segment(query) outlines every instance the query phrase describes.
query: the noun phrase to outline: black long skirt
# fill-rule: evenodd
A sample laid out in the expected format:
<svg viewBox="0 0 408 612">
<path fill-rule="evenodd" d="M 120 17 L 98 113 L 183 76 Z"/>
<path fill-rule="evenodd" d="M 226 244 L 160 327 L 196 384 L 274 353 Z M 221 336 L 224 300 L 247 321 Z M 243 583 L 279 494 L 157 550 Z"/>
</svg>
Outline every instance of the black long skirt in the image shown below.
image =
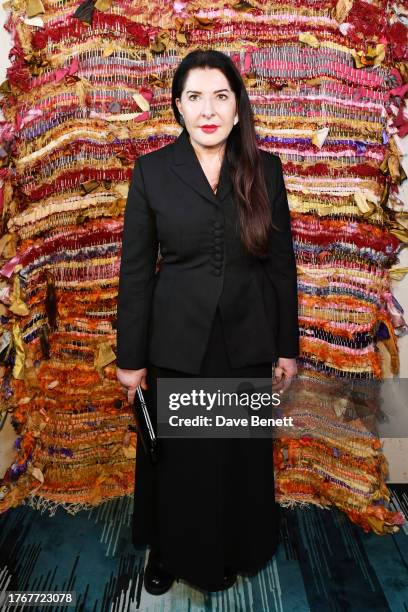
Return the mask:
<svg viewBox="0 0 408 612">
<path fill-rule="evenodd" d="M 274 554 L 278 546 L 279 508 L 274 499 L 273 438 L 253 438 L 159 438 L 160 460 L 156 466 L 152 465 L 146 456 L 141 443 L 137 444 L 133 523 L 133 542 L 135 546 L 150 545 L 159 549 L 162 562 L 167 571 L 201 589 L 212 591 L 221 590 L 225 567 L 235 569 L 239 572 L 255 572 L 262 568 Z M 146 393 L 153 419 L 156 420 L 156 383 L 158 377 L 255 377 L 272 379 L 272 363 L 267 363 L 232 369 L 228 359 L 220 314 L 217 310 L 201 370 L 198 376 L 149 364 L 147 377 L 149 389 Z"/>
</svg>

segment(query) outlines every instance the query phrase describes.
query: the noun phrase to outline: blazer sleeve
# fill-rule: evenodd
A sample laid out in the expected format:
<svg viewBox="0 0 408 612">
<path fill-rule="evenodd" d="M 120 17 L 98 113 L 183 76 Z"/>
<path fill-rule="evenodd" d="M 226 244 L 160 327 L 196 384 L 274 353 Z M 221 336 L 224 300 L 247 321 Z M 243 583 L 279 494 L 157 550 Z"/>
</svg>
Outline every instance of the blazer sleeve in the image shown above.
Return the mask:
<svg viewBox="0 0 408 612">
<path fill-rule="evenodd" d="M 290 213 L 283 173 L 282 164 L 279 156 L 272 155 L 274 171 L 271 172 L 275 185 L 272 203 L 272 221 L 279 229 L 272 228 L 269 256 L 265 265 L 265 271 L 275 290 L 278 306 L 279 319 L 277 330 L 277 345 L 278 357 L 294 358 L 299 355 L 298 299 L 296 262 L 292 239 Z"/>
<path fill-rule="evenodd" d="M 140 160 L 136 160 L 133 171 L 124 214 L 124 219 L 117 305 L 117 366 L 126 369 L 140 369 L 146 367 L 147 357 L 148 327 L 152 302 L 156 263 L 158 252 L 158 239 L 154 213 L 148 204 L 144 189 L 143 177 Z"/>
</svg>

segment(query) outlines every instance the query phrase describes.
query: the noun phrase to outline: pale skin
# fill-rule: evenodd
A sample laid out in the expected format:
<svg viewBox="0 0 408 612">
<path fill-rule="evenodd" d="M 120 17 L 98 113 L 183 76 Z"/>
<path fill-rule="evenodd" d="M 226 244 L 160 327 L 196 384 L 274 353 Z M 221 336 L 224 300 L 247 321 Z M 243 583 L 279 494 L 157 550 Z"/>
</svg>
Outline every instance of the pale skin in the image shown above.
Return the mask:
<svg viewBox="0 0 408 612">
<path fill-rule="evenodd" d="M 218 68 L 193 68 L 188 74 L 181 97 L 176 99 L 178 109 L 183 118 L 192 145 L 209 183 L 215 191 L 218 180 L 224 154 L 227 139 L 234 125 L 238 120 L 238 111 L 236 98 L 224 74 Z M 117 367 L 117 378 L 123 390 L 127 395 L 128 402 L 133 403 L 137 387 L 141 386 L 142 390 L 148 390 L 147 377 L 147 368 L 136 370 L 124 369 Z M 274 373 L 273 384 L 273 390 L 282 393 L 288 388 L 297 371 L 296 359 L 279 357 Z M 209 124 L 219 126 L 213 133 L 205 133 L 200 127 Z"/>
</svg>

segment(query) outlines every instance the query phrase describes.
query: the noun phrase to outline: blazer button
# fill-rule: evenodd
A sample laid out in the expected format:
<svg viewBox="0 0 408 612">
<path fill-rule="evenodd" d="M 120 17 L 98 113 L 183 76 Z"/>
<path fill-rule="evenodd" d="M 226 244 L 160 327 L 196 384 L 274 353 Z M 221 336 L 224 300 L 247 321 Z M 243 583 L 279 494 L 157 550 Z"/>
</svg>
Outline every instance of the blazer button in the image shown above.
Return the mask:
<svg viewBox="0 0 408 612">
<path fill-rule="evenodd" d="M 220 237 L 216 236 L 218 237 L 215 237 L 213 241 L 215 245 L 218 245 L 222 243 L 220 242 L 222 242 Z"/>
<path fill-rule="evenodd" d="M 218 270 L 213 270 L 213 274 L 216 276 L 220 276 L 222 272 L 220 269 L 216 269 Z"/>
<path fill-rule="evenodd" d="M 214 256 L 214 260 L 215 258 L 216 262 L 221 261 L 223 257 L 221 253 L 215 253 Z"/>
<path fill-rule="evenodd" d="M 215 246 L 214 247 L 214 252 L 219 253 L 220 253 L 222 249 L 221 250 L 221 246 L 217 245 Z"/>
<path fill-rule="evenodd" d="M 223 232 L 221 231 L 223 230 L 217 229 L 213 231 L 213 235 L 216 237 L 221 237 Z"/>
<path fill-rule="evenodd" d="M 214 269 L 218 269 L 222 268 L 222 262 L 220 261 L 217 261 L 213 262 L 213 265 Z"/>
<path fill-rule="evenodd" d="M 219 221 L 215 221 L 214 220 L 213 225 L 215 228 L 219 228 L 221 227 L 221 223 Z"/>
</svg>

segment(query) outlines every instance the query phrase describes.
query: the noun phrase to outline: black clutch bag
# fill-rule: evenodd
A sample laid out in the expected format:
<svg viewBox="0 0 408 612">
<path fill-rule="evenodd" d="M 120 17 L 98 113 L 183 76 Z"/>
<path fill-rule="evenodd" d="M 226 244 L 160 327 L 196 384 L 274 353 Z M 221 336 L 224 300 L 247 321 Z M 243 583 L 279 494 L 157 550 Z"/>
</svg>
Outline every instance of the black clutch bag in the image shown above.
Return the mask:
<svg viewBox="0 0 408 612">
<path fill-rule="evenodd" d="M 152 464 L 157 464 L 158 460 L 158 443 L 154 428 L 150 418 L 145 399 L 142 392 L 140 385 L 139 385 L 136 390 L 133 406 L 134 414 L 137 428 L 137 432 L 145 452 L 149 457 Z"/>
</svg>

